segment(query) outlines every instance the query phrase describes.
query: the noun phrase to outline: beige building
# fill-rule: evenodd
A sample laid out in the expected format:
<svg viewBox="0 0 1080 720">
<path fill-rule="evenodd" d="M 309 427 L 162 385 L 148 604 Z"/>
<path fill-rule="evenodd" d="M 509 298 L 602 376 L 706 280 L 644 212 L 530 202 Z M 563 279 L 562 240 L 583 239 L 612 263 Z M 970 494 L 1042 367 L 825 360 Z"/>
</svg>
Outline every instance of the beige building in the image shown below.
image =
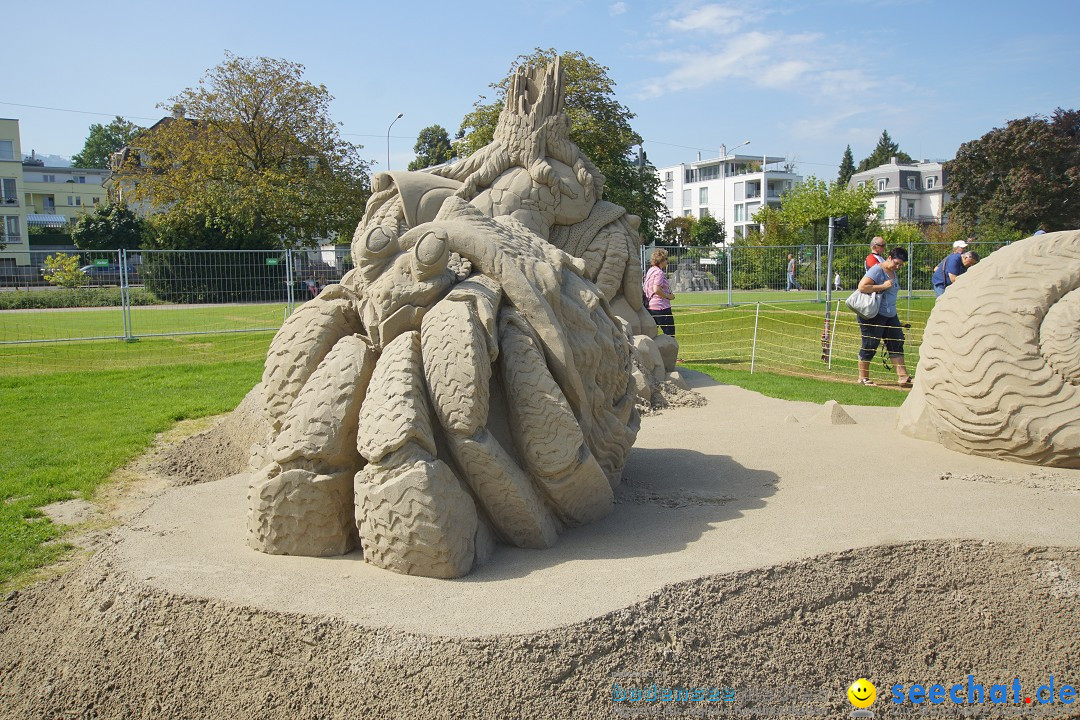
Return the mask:
<svg viewBox="0 0 1080 720">
<path fill-rule="evenodd" d="M 0 118 L 0 244 L 5 246 L 0 252 L 0 278 L 16 282 L 27 277 L 36 277 L 35 257 L 54 250 L 71 251 L 70 240 L 62 245 L 56 245 L 56 233 L 66 233 L 81 215 L 107 202 L 107 192 L 103 184 L 109 170 L 46 166 L 43 161 L 33 156 L 24 160 L 18 119 Z M 50 244 L 35 248 L 32 227 L 53 231 Z"/>
<path fill-rule="evenodd" d="M 19 123 L 18 119 L 0 118 L 0 245 L 5 246 L 0 251 L 0 273 L 4 268 L 29 265 L 30 260 L 24 199 L 22 195 L 23 189 L 22 161 Z"/>
</svg>

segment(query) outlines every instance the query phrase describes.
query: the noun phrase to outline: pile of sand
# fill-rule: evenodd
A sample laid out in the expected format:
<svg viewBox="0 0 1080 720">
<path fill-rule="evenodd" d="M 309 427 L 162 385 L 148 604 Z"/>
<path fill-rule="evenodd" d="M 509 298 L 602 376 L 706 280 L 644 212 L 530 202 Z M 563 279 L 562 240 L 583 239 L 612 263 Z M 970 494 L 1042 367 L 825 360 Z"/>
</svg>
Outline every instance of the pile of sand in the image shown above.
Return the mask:
<svg viewBox="0 0 1080 720">
<path fill-rule="evenodd" d="M 646 417 L 611 518 L 568 533 L 548 552 L 500 549 L 490 563 L 459 582 L 403 577 L 366 566 L 358 555 L 323 560 L 261 556 L 243 546 L 243 481 L 218 478 L 241 469 L 263 429 L 249 402 L 211 429 L 151 453 L 130 471 L 145 480 L 127 485 L 118 528 L 94 532 L 96 552 L 63 574 L 7 596 L 0 607 L 0 718 L 282 718 L 609 718 L 628 714 L 629 703 L 613 701 L 613 687 L 734 687 L 736 698 L 709 711 L 848 715 L 845 687 L 860 676 L 877 683 L 879 715 L 888 715 L 889 687 L 896 683 L 953 684 L 973 674 L 985 685 L 1017 679 L 1032 690 L 1053 675 L 1058 683 L 1080 684 L 1076 658 L 1080 656 L 1080 471 L 1052 471 L 962 455 L 894 433 L 895 409 L 838 408 L 774 400 L 698 378 L 692 382 L 709 403 Z M 842 412 L 852 423 L 823 422 Z M 678 707 L 700 712 L 701 702 Z M 867 448 L 890 447 L 888 456 Z"/>
</svg>

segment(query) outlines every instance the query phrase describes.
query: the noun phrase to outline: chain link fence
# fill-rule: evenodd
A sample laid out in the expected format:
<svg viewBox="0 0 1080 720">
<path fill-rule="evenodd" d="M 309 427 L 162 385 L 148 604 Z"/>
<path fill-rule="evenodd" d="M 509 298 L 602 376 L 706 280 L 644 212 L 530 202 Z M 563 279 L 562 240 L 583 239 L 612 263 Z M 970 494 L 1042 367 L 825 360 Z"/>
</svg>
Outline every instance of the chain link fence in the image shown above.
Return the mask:
<svg viewBox="0 0 1080 720">
<path fill-rule="evenodd" d="M 317 251 L 121 251 L 78 253 L 83 275 L 75 287 L 63 288 L 34 284 L 0 291 L 0 375 L 264 359 L 271 338 L 292 310 L 352 268 L 347 246 Z M 785 247 L 734 247 L 727 249 L 667 248 L 682 360 L 836 379 L 854 376 L 859 334 L 853 315 L 839 303 L 861 279 L 866 246 L 834 246 L 832 283 L 827 276 L 827 247 L 813 245 Z M 929 275 L 951 248 L 926 243 L 907 246 L 911 260 L 902 273 L 901 319 L 909 324 L 907 348 L 912 367 L 933 300 Z M 787 290 L 789 254 L 795 261 L 795 289 Z M 982 254 L 997 248 L 975 245 Z M 646 264 L 653 248 L 642 249 Z"/>
<path fill-rule="evenodd" d="M 831 277 L 829 272 L 828 245 L 800 245 L 796 246 L 733 246 L 726 248 L 663 247 L 669 257 L 667 272 L 669 283 L 676 298 L 674 306 L 709 306 L 767 302 L 826 301 L 831 292 L 851 292 L 862 278 L 869 249 L 866 245 L 834 245 Z M 902 271 L 901 284 L 905 298 L 933 297 L 931 277 L 937 264 L 952 251 L 951 245 L 940 243 L 909 243 L 904 246 L 909 256 L 909 262 Z M 1000 243 L 976 243 L 970 247 L 984 257 L 1004 244 Z M 654 247 L 642 247 L 642 267 L 647 270 Z M 789 278 L 789 263 L 794 259 L 794 274 Z"/>
<path fill-rule="evenodd" d="M 336 282 L 353 266 L 347 246 L 331 250 L 235 251 L 110 251 L 77 253 L 80 270 L 66 288 L 49 285 L 44 279 L 44 256 L 38 259 L 37 281 L 0 289 L 0 374 L 71 371 L 164 364 L 199 363 L 263 358 L 273 334 L 295 307 L 318 294 L 325 285 Z"/>
</svg>

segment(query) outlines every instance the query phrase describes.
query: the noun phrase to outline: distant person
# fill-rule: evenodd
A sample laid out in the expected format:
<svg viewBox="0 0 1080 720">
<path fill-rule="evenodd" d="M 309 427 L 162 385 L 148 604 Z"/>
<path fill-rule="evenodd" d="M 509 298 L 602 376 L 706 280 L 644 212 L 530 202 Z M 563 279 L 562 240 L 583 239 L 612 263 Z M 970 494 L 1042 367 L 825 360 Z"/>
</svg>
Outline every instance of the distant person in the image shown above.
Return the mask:
<svg viewBox="0 0 1080 720">
<path fill-rule="evenodd" d="M 888 254 L 886 259 L 869 268 L 858 284 L 858 291 L 869 294 L 881 292 L 881 303 L 878 315 L 868 320 L 857 315 L 862 341 L 858 356 L 858 384 L 871 386 L 876 384 L 869 379 L 870 364 L 880 343 L 884 341 L 886 350 L 897 374 L 898 384 L 903 388 L 909 388 L 913 385 L 905 366 L 903 342 L 905 338 L 901 324 L 897 316 L 896 300 L 900 289 L 898 271 L 908 260 L 908 253 L 903 247 L 895 247 Z"/>
<path fill-rule="evenodd" d="M 646 274 L 643 285 L 643 291 L 647 300 L 647 309 L 652 316 L 657 326 L 664 334 L 674 336 L 675 329 L 671 305 L 671 300 L 675 297 L 670 288 L 666 275 L 666 269 L 668 262 L 668 252 L 662 249 L 656 249 L 652 253 L 650 261 L 651 266 Z"/>
<path fill-rule="evenodd" d="M 786 291 L 795 290 L 801 290 L 795 277 L 796 273 L 797 263 L 793 254 L 788 254 L 787 275 L 787 284 Z"/>
<path fill-rule="evenodd" d="M 1041 227 L 1039 227 L 1033 234 L 1033 236 L 1035 235 L 1039 235 L 1044 234 L 1047 232 Z"/>
<path fill-rule="evenodd" d="M 866 258 L 864 265 L 865 269 L 867 270 L 885 260 L 885 242 L 883 238 L 879 236 L 875 236 L 871 241 L 870 252 Z"/>
<path fill-rule="evenodd" d="M 313 276 L 305 281 L 305 285 L 309 291 L 311 297 L 316 297 L 319 293 L 320 289 L 317 281 Z"/>
<path fill-rule="evenodd" d="M 842 290 L 840 275 L 838 271 L 834 274 L 834 290 L 838 291 Z"/>
<path fill-rule="evenodd" d="M 936 298 L 940 297 L 951 284 L 970 267 L 978 263 L 980 259 L 979 253 L 969 250 L 964 252 L 962 248 L 956 248 L 961 252 L 955 252 L 947 256 L 937 265 L 932 276 L 932 283 Z M 966 242 L 963 247 L 967 247 Z"/>
</svg>

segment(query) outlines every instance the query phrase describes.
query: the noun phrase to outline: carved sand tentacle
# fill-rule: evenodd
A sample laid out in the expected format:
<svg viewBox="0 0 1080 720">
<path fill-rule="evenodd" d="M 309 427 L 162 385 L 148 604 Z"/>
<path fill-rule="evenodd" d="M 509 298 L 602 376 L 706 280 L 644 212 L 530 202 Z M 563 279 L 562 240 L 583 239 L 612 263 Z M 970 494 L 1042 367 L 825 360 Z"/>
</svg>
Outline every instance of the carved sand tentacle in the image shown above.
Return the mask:
<svg viewBox="0 0 1080 720">
<path fill-rule="evenodd" d="M 457 577 L 468 572 L 473 564 L 478 523 L 474 502 L 450 468 L 437 457 L 431 412 L 423 385 L 415 380 L 423 375 L 419 332 L 413 331 L 400 335 L 386 347 L 370 383 L 368 398 L 361 411 L 358 449 L 369 462 L 355 477 L 356 517 L 366 562 L 398 572 L 436 577 Z"/>
<path fill-rule="evenodd" d="M 487 430 L 492 362 L 498 353 L 495 335 L 495 320 L 501 293 L 493 280 L 480 278 L 459 285 L 425 317 L 421 336 L 425 372 L 436 413 L 463 479 L 470 487 L 500 536 L 518 547 L 543 548 L 552 546 L 557 538 L 557 528 L 531 480 Z"/>
<path fill-rule="evenodd" d="M 356 309 L 356 299 L 352 292 L 340 285 L 329 285 L 316 297 L 302 305 L 286 319 L 272 341 L 265 365 L 263 379 L 266 395 L 266 412 L 274 433 L 280 430 L 282 418 L 289 409 L 311 374 L 335 344 L 344 336 L 362 333 L 363 327 Z"/>
<path fill-rule="evenodd" d="M 519 454 L 532 476 L 536 479 L 566 525 L 578 525 L 604 517 L 611 511 L 613 500 L 612 490 L 604 473 L 590 451 L 573 412 L 546 366 L 540 343 L 518 312 L 505 308 L 500 314 L 499 332 L 502 351 L 501 367 L 504 386 L 509 394 L 510 415 L 516 431 L 514 435 Z"/>
<path fill-rule="evenodd" d="M 375 354 L 367 340 L 360 336 L 346 336 L 338 342 L 310 377 L 282 422 L 281 430 L 271 447 L 271 458 L 284 468 L 300 463 L 326 471 L 356 470 L 363 462 L 356 444 L 360 411 L 375 364 Z"/>
<path fill-rule="evenodd" d="M 1075 348 L 1080 331 L 1077 310 L 1080 294 L 1080 230 L 1033 236 L 996 251 L 963 275 L 941 297 L 932 312 L 923 338 L 914 389 L 901 410 L 900 429 L 909 434 L 934 441 L 963 452 L 1057 467 L 1080 467 L 1080 388 L 1076 384 Z"/>
</svg>

